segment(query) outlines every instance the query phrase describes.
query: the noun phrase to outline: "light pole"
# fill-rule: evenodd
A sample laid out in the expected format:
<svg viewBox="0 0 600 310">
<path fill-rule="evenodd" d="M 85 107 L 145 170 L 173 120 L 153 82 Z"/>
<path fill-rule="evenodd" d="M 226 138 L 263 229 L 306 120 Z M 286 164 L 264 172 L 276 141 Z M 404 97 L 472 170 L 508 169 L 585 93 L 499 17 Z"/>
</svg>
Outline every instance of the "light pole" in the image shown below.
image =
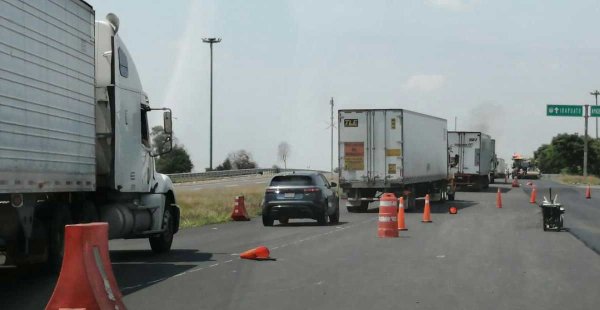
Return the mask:
<svg viewBox="0 0 600 310">
<path fill-rule="evenodd" d="M 210 146 L 209 148 L 210 152 L 209 167 L 209 171 L 212 170 L 212 165 L 213 159 L 212 161 L 213 149 L 212 151 L 213 143 L 213 86 L 213 44 L 221 42 L 221 38 L 203 38 L 202 41 L 210 44 Z"/>
<path fill-rule="evenodd" d="M 600 92 L 597 90 L 593 91 L 595 92 L 590 92 L 591 95 L 595 96 L 595 104 L 597 107 L 598 103 L 598 95 L 600 95 Z M 598 120 L 597 116 L 595 122 L 596 128 L 596 139 L 598 139 Z"/>
</svg>

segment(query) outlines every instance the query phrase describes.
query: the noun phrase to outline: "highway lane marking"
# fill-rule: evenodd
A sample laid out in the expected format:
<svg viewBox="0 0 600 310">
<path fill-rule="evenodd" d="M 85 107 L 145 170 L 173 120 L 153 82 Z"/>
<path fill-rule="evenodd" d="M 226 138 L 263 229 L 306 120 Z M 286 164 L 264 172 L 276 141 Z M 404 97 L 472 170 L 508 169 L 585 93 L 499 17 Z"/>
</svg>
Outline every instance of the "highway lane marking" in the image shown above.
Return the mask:
<svg viewBox="0 0 600 310">
<path fill-rule="evenodd" d="M 355 224 L 344 227 L 336 227 L 336 230 L 332 230 L 327 232 L 321 233 L 302 239 L 291 242 L 285 243 L 279 246 L 274 246 L 270 248 L 273 250 L 286 247 L 292 244 L 298 244 L 302 242 L 314 239 L 319 237 L 324 236 L 347 229 L 351 228 L 364 223 L 371 222 L 376 220 L 376 218 L 371 218 L 371 219 L 360 221 Z M 170 277 L 166 277 L 144 283 L 146 285 L 150 285 L 171 278 L 179 277 L 184 275 L 190 273 L 201 271 L 205 269 L 217 267 L 221 263 L 215 263 L 205 268 L 203 267 L 199 267 L 186 272 L 183 272 Z M 123 290 L 130 290 L 142 286 L 143 284 L 140 284 L 132 286 L 123 288 Z M 229 260 L 225 261 L 224 260 L 223 265 L 233 262 L 233 258 Z M 324 281 L 320 281 L 315 285 L 321 285 Z M 235 256 L 240 255 L 232 252 L 231 256 Z M 232 270 L 231 273 L 237 273 L 237 270 Z M 280 258 L 279 261 L 283 261 L 286 259 Z M 216 227 L 212 229 L 217 229 Z"/>
</svg>

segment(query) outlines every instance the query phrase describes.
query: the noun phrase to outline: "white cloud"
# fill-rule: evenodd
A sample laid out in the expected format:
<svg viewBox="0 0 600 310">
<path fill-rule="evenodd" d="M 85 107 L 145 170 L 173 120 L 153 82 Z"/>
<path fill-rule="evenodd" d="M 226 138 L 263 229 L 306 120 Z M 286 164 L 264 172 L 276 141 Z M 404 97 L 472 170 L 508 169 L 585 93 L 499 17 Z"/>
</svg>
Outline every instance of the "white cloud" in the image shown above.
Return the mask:
<svg viewBox="0 0 600 310">
<path fill-rule="evenodd" d="M 418 91 L 429 92 L 436 90 L 442 87 L 445 83 L 446 79 L 443 75 L 437 74 L 433 74 L 429 75 L 425 74 L 419 74 L 411 76 L 403 85 L 403 88 L 410 90 L 414 90 Z"/>
<path fill-rule="evenodd" d="M 475 1 L 471 0 L 472 1 L 458 0 L 425 0 L 425 3 L 430 6 L 438 8 L 450 10 L 455 11 L 463 11 L 472 7 Z"/>
</svg>

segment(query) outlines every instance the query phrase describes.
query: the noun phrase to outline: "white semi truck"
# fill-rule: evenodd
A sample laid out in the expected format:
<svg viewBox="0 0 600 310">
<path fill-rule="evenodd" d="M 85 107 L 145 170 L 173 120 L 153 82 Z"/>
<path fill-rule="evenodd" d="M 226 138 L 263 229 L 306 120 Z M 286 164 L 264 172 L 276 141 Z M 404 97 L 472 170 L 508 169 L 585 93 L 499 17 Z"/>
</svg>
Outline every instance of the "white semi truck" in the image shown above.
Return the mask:
<svg viewBox="0 0 600 310">
<path fill-rule="evenodd" d="M 382 193 L 389 192 L 406 197 L 406 208 L 415 208 L 415 199 L 432 193 L 434 199 L 454 199 L 454 193 L 448 191 L 447 138 L 447 120 L 402 109 L 359 109 L 355 110 L 339 110 L 338 115 L 339 127 L 339 176 L 340 186 L 347 201 L 347 207 L 350 212 L 365 212 L 370 202 L 377 200 Z"/>
<path fill-rule="evenodd" d="M 132 58 L 118 34 L 119 19 L 110 13 L 104 21 L 95 21 L 95 11 L 86 2 L 77 0 L 27 1 L 0 0 L 0 172 L 0 258 L 8 265 L 47 261 L 54 267 L 60 266 L 64 247 L 64 225 L 72 223 L 109 222 L 109 238 L 147 238 L 154 252 L 170 251 L 174 233 L 178 232 L 180 211 L 176 203 L 172 181 L 167 176 L 156 172 L 154 162 L 156 149 L 171 149 L 171 145 L 151 147 L 148 127 L 148 114 L 155 110 L 163 110 L 164 129 L 170 140 L 172 129 L 170 109 L 153 109 L 143 88 Z"/>
<path fill-rule="evenodd" d="M 491 139 L 489 135 L 479 132 L 468 132 L 448 131 L 448 150 L 450 169 L 450 173 L 453 178 L 454 186 L 459 189 L 467 189 L 480 190 L 488 187 L 491 181 L 489 176 L 494 174 L 495 160 L 494 140 Z"/>
</svg>

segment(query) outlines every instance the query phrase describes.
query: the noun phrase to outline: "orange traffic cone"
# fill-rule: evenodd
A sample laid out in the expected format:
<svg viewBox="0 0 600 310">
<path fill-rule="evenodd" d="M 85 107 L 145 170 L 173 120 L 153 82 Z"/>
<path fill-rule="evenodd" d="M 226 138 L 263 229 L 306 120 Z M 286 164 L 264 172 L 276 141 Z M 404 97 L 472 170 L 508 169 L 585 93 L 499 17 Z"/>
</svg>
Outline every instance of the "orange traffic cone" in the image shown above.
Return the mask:
<svg viewBox="0 0 600 310">
<path fill-rule="evenodd" d="M 585 198 L 587 199 L 591 199 L 591 188 L 589 184 L 588 185 L 586 189 Z"/>
<path fill-rule="evenodd" d="M 251 219 L 250 218 L 245 207 L 244 196 L 236 196 L 235 199 L 235 203 L 234 208 L 232 212 L 231 217 L 234 221 L 248 221 Z"/>
<path fill-rule="evenodd" d="M 535 204 L 536 202 L 536 192 L 537 190 L 535 186 L 533 186 L 532 189 L 530 198 L 530 202 L 531 204 Z"/>
<path fill-rule="evenodd" d="M 502 208 L 502 201 L 501 192 L 500 188 L 498 188 L 496 200 L 496 204 L 497 208 Z"/>
<path fill-rule="evenodd" d="M 405 231 L 407 230 L 405 222 L 405 217 L 404 202 L 404 198 L 400 196 L 399 201 L 398 221 L 398 230 L 401 231 Z"/>
<path fill-rule="evenodd" d="M 425 197 L 425 204 L 423 214 L 422 222 L 425 223 L 430 223 L 432 222 L 431 218 L 430 209 L 430 197 L 428 193 Z"/>
<path fill-rule="evenodd" d="M 512 187 L 518 187 L 520 186 L 517 178 L 514 178 L 512 182 Z"/>
<path fill-rule="evenodd" d="M 259 247 L 246 251 L 240 254 L 240 258 L 244 259 L 259 260 L 266 260 L 270 259 L 269 255 L 270 255 L 269 249 L 267 247 L 263 246 L 259 246 Z"/>
</svg>

